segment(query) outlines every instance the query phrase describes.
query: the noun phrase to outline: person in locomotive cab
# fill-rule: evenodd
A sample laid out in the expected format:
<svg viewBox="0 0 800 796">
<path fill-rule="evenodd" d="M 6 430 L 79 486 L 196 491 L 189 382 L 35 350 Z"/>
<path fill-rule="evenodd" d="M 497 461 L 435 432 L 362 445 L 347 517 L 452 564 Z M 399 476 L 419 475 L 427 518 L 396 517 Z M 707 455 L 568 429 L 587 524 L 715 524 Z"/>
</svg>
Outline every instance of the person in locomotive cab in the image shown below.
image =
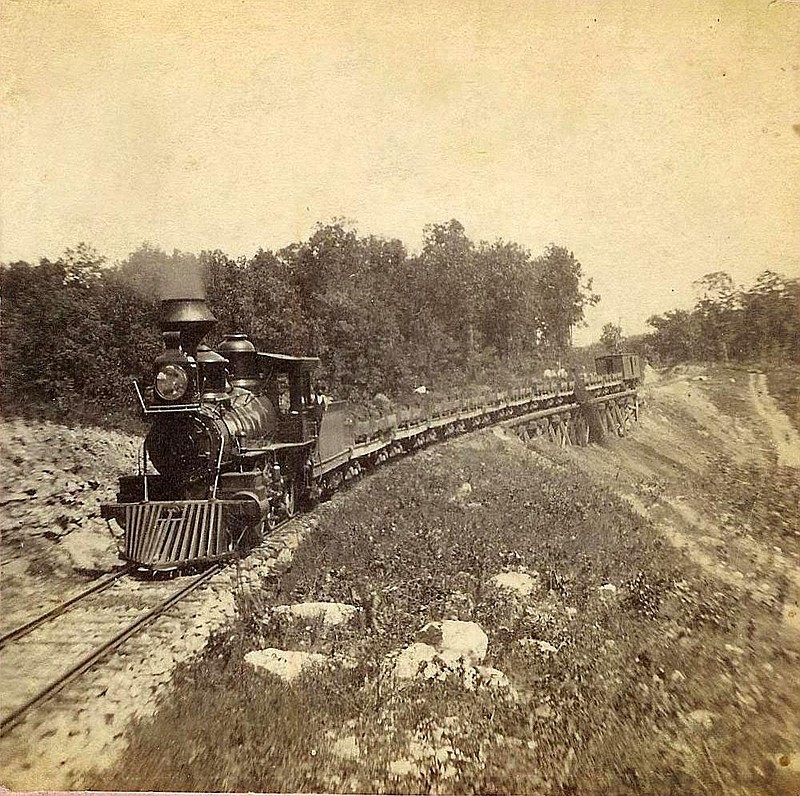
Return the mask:
<svg viewBox="0 0 800 796">
<path fill-rule="evenodd" d="M 331 399 L 324 393 L 320 384 L 316 384 L 312 392 L 312 402 L 314 418 L 318 423 L 320 423 Z"/>
</svg>

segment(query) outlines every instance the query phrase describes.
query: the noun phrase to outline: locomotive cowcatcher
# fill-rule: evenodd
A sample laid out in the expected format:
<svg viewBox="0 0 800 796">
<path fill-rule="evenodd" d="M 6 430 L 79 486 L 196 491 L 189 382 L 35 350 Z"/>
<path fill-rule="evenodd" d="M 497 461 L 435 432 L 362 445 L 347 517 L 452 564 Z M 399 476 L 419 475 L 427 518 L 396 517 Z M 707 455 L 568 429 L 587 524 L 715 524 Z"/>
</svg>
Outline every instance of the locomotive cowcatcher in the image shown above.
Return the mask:
<svg viewBox="0 0 800 796">
<path fill-rule="evenodd" d="M 166 570 L 228 558 L 258 543 L 267 529 L 295 514 L 299 498 L 314 497 L 314 460 L 324 407 L 311 393 L 311 375 L 319 359 L 258 352 L 244 334 L 227 335 L 214 351 L 200 341 L 217 323 L 203 299 L 172 299 L 163 301 L 161 327 L 165 351 L 154 361 L 150 386 L 134 385 L 145 417 L 152 423 L 141 452 L 138 474 L 120 477 L 118 501 L 101 506 L 102 517 L 115 520 L 124 529 L 123 559 L 148 570 Z"/>
</svg>

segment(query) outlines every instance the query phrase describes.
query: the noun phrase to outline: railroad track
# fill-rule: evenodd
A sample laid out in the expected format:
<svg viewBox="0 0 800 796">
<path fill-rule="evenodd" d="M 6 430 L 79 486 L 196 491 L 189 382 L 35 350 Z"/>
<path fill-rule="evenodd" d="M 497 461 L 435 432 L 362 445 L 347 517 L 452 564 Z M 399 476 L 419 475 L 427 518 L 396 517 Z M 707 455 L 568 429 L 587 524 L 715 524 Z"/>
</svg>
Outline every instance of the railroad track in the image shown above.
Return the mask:
<svg viewBox="0 0 800 796">
<path fill-rule="evenodd" d="M 132 567 L 126 566 L 121 569 L 95 581 L 90 587 L 76 594 L 67 600 L 57 605 L 46 612 L 16 628 L 3 634 L 0 638 L 0 650 L 10 642 L 23 638 L 42 625 L 60 616 L 72 607 L 94 594 L 100 593 L 108 588 L 119 579 L 130 573 Z"/>
<path fill-rule="evenodd" d="M 206 583 L 224 567 L 217 563 L 196 577 L 174 581 L 138 581 L 123 577 L 131 572 L 125 568 L 97 582 L 87 589 L 38 617 L 0 637 L 0 668 L 3 678 L 4 709 L 9 711 L 0 718 L 0 736 L 7 734 L 22 721 L 31 710 L 46 702 L 79 677 L 92 669 L 133 636 L 156 620 L 173 606 Z"/>
</svg>

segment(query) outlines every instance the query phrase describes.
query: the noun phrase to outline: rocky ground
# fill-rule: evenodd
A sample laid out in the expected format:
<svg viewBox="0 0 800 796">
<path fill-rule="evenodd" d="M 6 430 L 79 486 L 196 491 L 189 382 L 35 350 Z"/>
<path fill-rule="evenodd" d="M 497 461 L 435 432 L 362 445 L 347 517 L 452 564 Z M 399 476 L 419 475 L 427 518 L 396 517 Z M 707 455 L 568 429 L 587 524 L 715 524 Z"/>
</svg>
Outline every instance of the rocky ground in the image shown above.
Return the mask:
<svg viewBox="0 0 800 796">
<path fill-rule="evenodd" d="M 284 550 L 244 573 L 226 593 L 236 599 L 236 620 L 216 633 L 200 657 L 175 656 L 164 685 L 139 711 L 126 739 L 117 720 L 114 740 L 89 759 L 80 756 L 40 777 L 34 764 L 8 783 L 18 787 L 90 787 L 107 789 L 374 792 L 674 793 L 795 794 L 800 790 L 800 655 L 799 478 L 791 459 L 796 433 L 764 392 L 763 378 L 743 371 L 682 369 L 650 385 L 640 424 L 632 436 L 584 449 L 556 449 L 540 441 L 527 446 L 498 429 L 474 434 L 392 464 L 316 511 Z M 84 705 L 83 727 L 102 723 L 99 706 Z M 40 544 L 59 548 L 59 539 L 43 536 Z"/>
<path fill-rule="evenodd" d="M 37 614 L 63 599 L 64 592 L 118 565 L 117 541 L 99 515 L 100 502 L 115 499 L 117 476 L 134 470 L 141 440 L 128 435 L 90 427 L 71 428 L 49 422 L 35 423 L 18 419 L 5 419 L 0 424 L 0 519 L 3 611 L 0 617 L 0 632 L 16 626 L 28 616 Z"/>
</svg>

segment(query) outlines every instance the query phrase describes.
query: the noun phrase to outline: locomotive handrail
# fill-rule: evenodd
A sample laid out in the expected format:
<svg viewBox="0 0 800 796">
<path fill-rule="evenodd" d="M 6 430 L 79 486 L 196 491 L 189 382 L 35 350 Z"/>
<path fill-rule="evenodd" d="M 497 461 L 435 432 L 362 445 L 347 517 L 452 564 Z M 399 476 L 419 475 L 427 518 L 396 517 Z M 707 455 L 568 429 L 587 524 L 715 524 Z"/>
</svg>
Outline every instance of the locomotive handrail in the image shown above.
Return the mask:
<svg viewBox="0 0 800 796">
<path fill-rule="evenodd" d="M 212 501 L 216 499 L 221 469 L 221 465 L 224 447 L 221 443 L 220 446 L 217 462 L 215 476 L 211 497 Z"/>
<path fill-rule="evenodd" d="M 187 412 L 196 411 L 201 406 L 200 402 L 189 404 L 179 404 L 167 406 L 149 407 L 146 404 L 137 380 L 133 379 L 133 383 L 144 415 L 160 414 L 172 412 Z"/>
</svg>

